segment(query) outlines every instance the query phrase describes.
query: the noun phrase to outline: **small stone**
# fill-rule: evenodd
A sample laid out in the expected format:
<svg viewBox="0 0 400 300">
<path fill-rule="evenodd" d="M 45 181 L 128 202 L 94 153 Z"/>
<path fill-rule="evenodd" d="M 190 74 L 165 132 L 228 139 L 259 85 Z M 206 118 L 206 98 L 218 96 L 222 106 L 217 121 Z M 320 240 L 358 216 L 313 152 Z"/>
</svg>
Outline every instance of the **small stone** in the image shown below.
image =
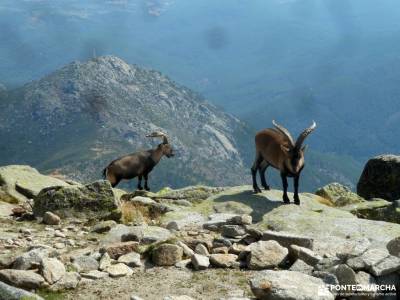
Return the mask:
<svg viewBox="0 0 400 300">
<path fill-rule="evenodd" d="M 209 252 L 207 248 L 204 244 L 200 243 L 196 245 L 195 249 L 195 253 L 206 256 L 209 256 Z"/>
<path fill-rule="evenodd" d="M 57 215 L 51 212 L 45 212 L 43 216 L 43 223 L 44 223 L 48 225 L 59 225 L 61 221 L 60 217 Z"/>
<path fill-rule="evenodd" d="M 28 236 L 32 235 L 32 231 L 30 229 L 26 228 L 22 228 L 21 230 L 20 228 L 20 231 L 23 235 Z"/>
<path fill-rule="evenodd" d="M 212 251 L 213 254 L 228 254 L 228 248 L 226 247 L 216 247 L 218 248 L 213 248 Z"/>
<path fill-rule="evenodd" d="M 65 238 L 66 236 L 63 232 L 56 230 L 54 234 L 55 237 Z"/>
<path fill-rule="evenodd" d="M 178 241 L 177 244 L 179 246 L 183 249 L 183 252 L 186 257 L 191 257 L 194 253 L 194 251 L 184 243 L 182 241 Z"/>
<path fill-rule="evenodd" d="M 66 247 L 65 243 L 63 243 L 59 242 L 61 243 L 56 243 L 53 245 L 55 249 L 64 249 Z"/>
<path fill-rule="evenodd" d="M 101 259 L 102 255 L 103 254 L 98 251 L 96 251 L 92 253 L 89 255 L 98 261 Z"/>
<path fill-rule="evenodd" d="M 130 298 L 130 300 L 144 300 L 144 299 L 140 297 L 135 295 L 131 295 Z"/>
<path fill-rule="evenodd" d="M 99 262 L 99 268 L 102 272 L 103 271 L 110 266 L 111 266 L 112 262 L 112 261 L 108 253 L 106 251 L 101 258 Z"/>
<path fill-rule="evenodd" d="M 288 249 L 283 247 L 277 242 L 273 240 L 268 241 L 260 241 L 256 243 L 250 245 L 245 249 L 250 253 L 247 257 L 247 264 L 250 269 L 254 270 L 258 270 L 276 267 L 283 263 L 286 259 L 288 255 Z"/>
<path fill-rule="evenodd" d="M 172 244 L 162 244 L 153 250 L 152 257 L 152 259 L 155 265 L 160 266 L 172 266 L 176 264 L 178 262 L 182 260 L 183 254 L 183 249 L 180 247 L 176 245 Z"/>
<path fill-rule="evenodd" d="M 239 244 L 235 243 L 230 247 L 228 252 L 234 254 L 238 255 L 245 251 L 247 246 L 248 245 Z"/>
<path fill-rule="evenodd" d="M 99 233 L 104 233 L 109 231 L 118 224 L 115 221 L 111 220 L 106 220 L 108 221 L 103 221 L 98 223 L 92 228 L 92 232 Z"/>
<path fill-rule="evenodd" d="M 138 250 L 139 244 L 138 242 L 132 241 L 127 241 L 129 242 L 124 242 L 114 243 L 110 244 L 103 249 L 102 250 L 108 253 L 111 258 L 113 259 L 117 259 L 122 255 Z"/>
<path fill-rule="evenodd" d="M 227 223 L 233 225 L 251 225 L 252 223 L 252 217 L 249 215 L 245 214 L 243 215 L 235 216 L 227 220 Z"/>
<path fill-rule="evenodd" d="M 386 247 L 390 254 L 394 256 L 400 257 L 400 236 L 389 241 Z"/>
<path fill-rule="evenodd" d="M 286 232 L 266 231 L 262 233 L 262 240 L 266 241 L 270 240 L 274 240 L 278 242 L 281 246 L 288 248 L 292 245 L 296 245 L 302 247 L 313 249 L 313 240 L 312 238 L 296 234 Z"/>
<path fill-rule="evenodd" d="M 291 271 L 295 271 L 300 272 L 304 274 L 311 275 L 313 270 L 313 266 L 312 266 L 308 264 L 302 260 L 301 259 L 297 259 L 293 265 L 288 269 Z"/>
<path fill-rule="evenodd" d="M 355 285 L 356 283 L 356 275 L 355 273 L 348 265 L 344 264 L 339 264 L 341 265 L 338 265 L 335 271 L 335 276 L 336 276 L 338 280 L 340 285 Z"/>
<path fill-rule="evenodd" d="M 195 270 L 203 270 L 208 268 L 210 264 L 209 258 L 206 256 L 198 254 L 194 254 L 191 259 L 192 264 Z"/>
<path fill-rule="evenodd" d="M 210 257 L 210 262 L 213 266 L 223 268 L 228 268 L 239 267 L 240 265 L 241 264 L 237 261 L 238 257 L 237 255 L 233 254 L 211 254 Z"/>
<path fill-rule="evenodd" d="M 239 225 L 226 225 L 222 226 L 222 234 L 223 236 L 233 238 L 240 237 L 246 234 L 246 232 L 244 228 Z"/>
<path fill-rule="evenodd" d="M 298 246 L 296 245 L 291 245 L 289 249 L 290 255 L 296 259 L 300 259 L 312 266 L 314 266 L 319 263 L 318 262 L 322 260 L 322 257 L 315 253 L 311 250 L 307 248 Z"/>
<path fill-rule="evenodd" d="M 140 267 L 144 264 L 142 264 L 140 254 L 133 252 L 126 254 L 118 258 L 118 262 L 123 263 L 129 266 L 130 267 Z"/>
<path fill-rule="evenodd" d="M 110 276 L 114 278 L 119 277 L 129 276 L 133 274 L 133 271 L 126 265 L 122 263 L 117 263 L 119 264 L 112 265 L 107 268 L 106 271 Z"/>
<path fill-rule="evenodd" d="M 194 300 L 193 298 L 186 295 L 180 295 L 178 296 L 174 295 L 170 295 L 165 297 L 164 296 L 163 300 Z"/>
<path fill-rule="evenodd" d="M 109 276 L 108 275 L 108 274 L 109 273 L 96 270 L 93 270 L 86 273 L 81 273 L 81 276 L 84 278 L 95 280 L 101 279 Z"/>
<path fill-rule="evenodd" d="M 51 291 L 56 291 L 56 292 L 75 289 L 78 285 L 81 279 L 81 276 L 76 272 L 66 272 L 64 276 L 58 281 L 53 285 L 50 288 Z"/>
<path fill-rule="evenodd" d="M 97 260 L 90 256 L 88 256 L 82 255 L 84 256 L 79 256 L 74 258 L 73 261 L 73 265 L 79 273 L 84 272 L 86 273 L 93 270 L 97 270 L 99 267 L 99 263 Z"/>
<path fill-rule="evenodd" d="M 188 268 L 191 263 L 191 259 L 187 259 L 176 263 L 175 266 L 175 267 L 180 269 L 184 269 Z"/>
<path fill-rule="evenodd" d="M 55 258 L 45 258 L 42 260 L 41 267 L 41 272 L 44 278 L 49 284 L 53 284 L 58 281 L 65 275 L 66 271 L 64 266 L 62 262 Z"/>
</svg>

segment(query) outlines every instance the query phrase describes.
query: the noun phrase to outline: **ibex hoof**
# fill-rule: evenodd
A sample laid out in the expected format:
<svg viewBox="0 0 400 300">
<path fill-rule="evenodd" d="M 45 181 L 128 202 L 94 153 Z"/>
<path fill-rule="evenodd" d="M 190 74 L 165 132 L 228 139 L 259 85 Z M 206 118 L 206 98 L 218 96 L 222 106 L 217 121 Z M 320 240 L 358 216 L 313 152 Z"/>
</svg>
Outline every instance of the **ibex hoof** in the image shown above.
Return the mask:
<svg viewBox="0 0 400 300">
<path fill-rule="evenodd" d="M 254 187 L 254 193 L 262 193 L 261 189 L 258 187 Z"/>
<path fill-rule="evenodd" d="M 267 186 L 263 186 L 265 190 L 268 190 L 266 191 L 270 190 L 270 186 L 266 185 Z"/>
<path fill-rule="evenodd" d="M 146 192 L 147 191 L 150 191 L 150 188 L 149 187 L 145 187 Z"/>
<path fill-rule="evenodd" d="M 143 190 L 143 187 L 139 186 L 141 187 L 137 187 L 138 190 Z"/>
</svg>

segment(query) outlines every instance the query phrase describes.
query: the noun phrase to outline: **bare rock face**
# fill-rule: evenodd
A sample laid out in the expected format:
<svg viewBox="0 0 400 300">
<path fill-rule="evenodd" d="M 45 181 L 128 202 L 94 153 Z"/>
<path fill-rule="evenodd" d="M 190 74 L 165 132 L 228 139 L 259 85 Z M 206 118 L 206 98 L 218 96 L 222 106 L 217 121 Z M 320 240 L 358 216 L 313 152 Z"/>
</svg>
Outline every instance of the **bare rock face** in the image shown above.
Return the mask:
<svg viewBox="0 0 400 300">
<path fill-rule="evenodd" d="M 400 156 L 390 155 L 383 155 L 370 159 L 367 163 L 357 185 L 357 193 L 362 197 L 366 199 L 381 198 L 390 201 L 394 201 L 400 199 Z"/>
</svg>

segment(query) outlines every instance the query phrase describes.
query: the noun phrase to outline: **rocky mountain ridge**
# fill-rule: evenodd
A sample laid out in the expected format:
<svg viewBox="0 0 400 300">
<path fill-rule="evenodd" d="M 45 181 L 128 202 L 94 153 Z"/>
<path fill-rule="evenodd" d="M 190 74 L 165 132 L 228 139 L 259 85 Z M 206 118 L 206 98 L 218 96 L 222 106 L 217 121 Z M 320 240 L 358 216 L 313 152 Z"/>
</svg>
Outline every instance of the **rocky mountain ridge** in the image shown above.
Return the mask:
<svg viewBox="0 0 400 300">
<path fill-rule="evenodd" d="M 0 139 L 8 142 L 0 148 L 2 155 L 1 163 L 20 162 L 34 165 L 43 170 L 56 170 L 75 179 L 88 180 L 99 178 L 101 170 L 110 161 L 122 155 L 157 145 L 160 141 L 147 138 L 144 135 L 159 129 L 169 135 L 171 143 L 176 150 L 177 156 L 173 159 L 164 159 L 151 176 L 157 186 L 161 186 L 161 178 L 164 178 L 162 185 L 180 186 L 192 183 L 213 183 L 217 185 L 227 185 L 244 180 L 246 169 L 243 157 L 250 157 L 241 140 L 251 140 L 250 130 L 239 120 L 219 110 L 188 89 L 177 84 L 157 71 L 146 70 L 129 64 L 114 56 L 103 56 L 83 63 L 74 62 L 38 81 L 34 81 L 16 90 L 10 92 L 6 100 L 0 102 L 0 118 L 4 121 L 0 126 Z"/>
</svg>

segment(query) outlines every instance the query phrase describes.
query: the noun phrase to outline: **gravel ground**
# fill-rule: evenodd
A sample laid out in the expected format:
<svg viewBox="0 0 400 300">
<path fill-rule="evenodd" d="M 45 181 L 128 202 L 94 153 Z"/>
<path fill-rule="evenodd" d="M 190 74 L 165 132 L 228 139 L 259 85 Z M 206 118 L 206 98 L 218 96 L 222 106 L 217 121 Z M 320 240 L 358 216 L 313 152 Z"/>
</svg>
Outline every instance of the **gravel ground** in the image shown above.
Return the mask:
<svg viewBox="0 0 400 300">
<path fill-rule="evenodd" d="M 199 300 L 208 299 L 206 300 L 221 299 L 228 297 L 241 297 L 246 296 L 250 297 L 253 293 L 249 290 L 248 279 L 254 273 L 250 271 L 246 271 L 223 269 L 210 269 L 205 271 L 193 272 L 186 270 L 181 270 L 174 268 L 160 268 L 156 267 L 143 271 L 138 271 L 130 277 L 126 277 L 114 279 L 108 278 L 97 281 L 88 285 L 81 286 L 76 290 L 71 292 L 66 295 L 66 299 L 76 300 L 81 299 L 89 300 L 94 299 L 114 299 L 129 300 L 132 294 L 142 297 L 145 300 L 157 300 L 169 295 L 187 295 Z"/>
</svg>

